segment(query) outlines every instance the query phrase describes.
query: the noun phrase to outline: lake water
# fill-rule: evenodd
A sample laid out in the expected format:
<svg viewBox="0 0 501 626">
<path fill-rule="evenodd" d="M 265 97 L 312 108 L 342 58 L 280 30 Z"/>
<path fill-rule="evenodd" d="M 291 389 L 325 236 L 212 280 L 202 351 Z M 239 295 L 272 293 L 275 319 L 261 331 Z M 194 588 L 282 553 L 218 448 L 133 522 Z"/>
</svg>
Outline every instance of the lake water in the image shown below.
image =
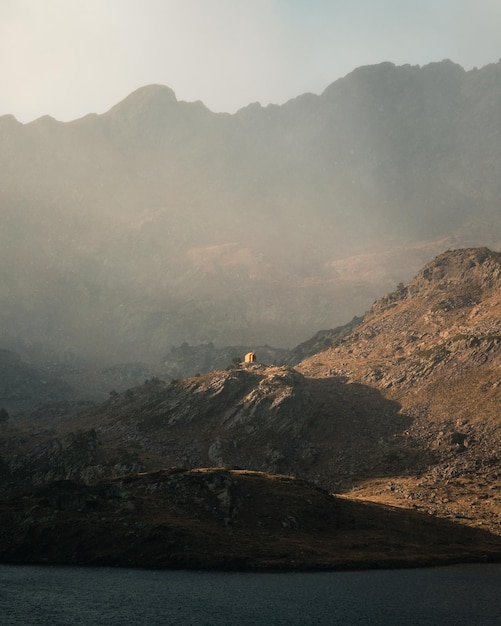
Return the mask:
<svg viewBox="0 0 501 626">
<path fill-rule="evenodd" d="M 135 570 L 128 569 L 16 566 L 0 565 L 0 626 L 77 625 L 230 625 L 234 626 L 315 625 L 376 625 L 387 626 L 424 625 L 445 626 L 449 625 L 496 626 L 501 625 L 501 565 L 473 565 L 411 570 L 311 573 L 229 573 Z"/>
</svg>

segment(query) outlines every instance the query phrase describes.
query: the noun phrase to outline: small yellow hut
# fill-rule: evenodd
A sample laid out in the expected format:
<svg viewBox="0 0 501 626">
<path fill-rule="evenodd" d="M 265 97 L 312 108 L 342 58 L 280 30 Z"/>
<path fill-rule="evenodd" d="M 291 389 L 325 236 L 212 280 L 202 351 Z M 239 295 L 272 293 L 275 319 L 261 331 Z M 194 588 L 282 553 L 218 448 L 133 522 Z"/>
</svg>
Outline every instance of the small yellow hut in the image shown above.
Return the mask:
<svg viewBox="0 0 501 626">
<path fill-rule="evenodd" d="M 244 361 L 245 364 L 251 364 L 256 362 L 256 354 L 252 351 L 245 354 Z"/>
</svg>

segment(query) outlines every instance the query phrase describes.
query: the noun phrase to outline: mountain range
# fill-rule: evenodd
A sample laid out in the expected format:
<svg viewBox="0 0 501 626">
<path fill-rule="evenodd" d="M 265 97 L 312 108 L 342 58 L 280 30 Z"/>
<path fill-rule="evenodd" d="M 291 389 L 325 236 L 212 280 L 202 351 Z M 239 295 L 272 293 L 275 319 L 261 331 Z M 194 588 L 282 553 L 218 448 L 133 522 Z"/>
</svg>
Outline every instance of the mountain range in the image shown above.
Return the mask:
<svg viewBox="0 0 501 626">
<path fill-rule="evenodd" d="M 422 265 L 447 248 L 500 245 L 501 62 L 467 72 L 449 60 L 420 67 L 387 63 L 359 68 L 328 86 L 321 95 L 303 94 L 281 106 L 252 104 L 232 115 L 211 112 L 200 102 L 179 102 L 170 88 L 156 84 L 140 88 L 102 115 L 92 114 L 65 124 L 47 116 L 23 125 L 10 116 L 0 117 L 0 153 L 1 347 L 17 352 L 29 364 L 73 361 L 98 363 L 104 367 L 137 360 L 157 367 L 173 347 L 187 344 L 293 347 L 320 330 L 337 327 L 367 310 L 376 297 L 409 280 Z"/>
</svg>

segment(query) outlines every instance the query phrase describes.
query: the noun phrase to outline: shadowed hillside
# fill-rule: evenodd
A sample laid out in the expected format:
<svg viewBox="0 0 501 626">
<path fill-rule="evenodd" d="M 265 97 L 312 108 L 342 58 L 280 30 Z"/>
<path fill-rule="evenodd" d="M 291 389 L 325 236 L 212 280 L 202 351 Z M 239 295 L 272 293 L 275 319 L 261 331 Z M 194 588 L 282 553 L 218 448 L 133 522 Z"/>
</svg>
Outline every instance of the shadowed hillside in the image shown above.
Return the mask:
<svg viewBox="0 0 501 626">
<path fill-rule="evenodd" d="M 419 513 L 340 499 L 290 477 L 221 469 L 185 470 L 174 469 L 129 476 L 87 487 L 67 481 L 51 484 L 32 493 L 11 493 L 9 500 L 0 500 L 0 562 L 168 568 L 254 569 L 261 571 L 277 569 L 296 570 L 402 567 L 499 559 L 501 540 L 485 531 L 469 529 L 448 521 L 435 520 Z"/>
</svg>

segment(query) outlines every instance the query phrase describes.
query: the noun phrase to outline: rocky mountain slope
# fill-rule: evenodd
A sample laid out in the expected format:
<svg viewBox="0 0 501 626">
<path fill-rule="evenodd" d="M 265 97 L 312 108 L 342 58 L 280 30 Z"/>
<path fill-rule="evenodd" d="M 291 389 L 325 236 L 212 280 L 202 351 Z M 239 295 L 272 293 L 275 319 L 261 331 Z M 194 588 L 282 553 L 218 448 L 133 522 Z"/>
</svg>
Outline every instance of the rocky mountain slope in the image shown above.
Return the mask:
<svg viewBox="0 0 501 626">
<path fill-rule="evenodd" d="M 224 466 L 295 475 L 333 491 L 419 509 L 501 533 L 500 464 L 501 435 L 499 406 L 501 382 L 501 254 L 484 248 L 448 251 L 432 261 L 407 285 L 377 301 L 363 319 L 347 332 L 334 333 L 333 345 L 293 367 L 260 364 L 230 369 L 165 383 L 155 378 L 77 414 L 38 410 L 2 427 L 0 454 L 4 460 L 4 473 L 11 481 L 42 485 L 53 480 L 70 479 L 89 483 L 109 476 L 167 466 L 196 467 Z"/>
<path fill-rule="evenodd" d="M 398 454 L 401 445 L 393 440 L 409 426 L 409 417 L 398 412 L 399 406 L 366 385 L 347 385 L 341 380 L 308 379 L 290 367 L 256 365 L 164 383 L 156 379 L 112 397 L 105 402 L 78 415 L 35 410 L 24 418 L 4 428 L 5 446 L 0 446 L 0 453 L 8 462 L 15 480 L 34 481 L 38 484 L 64 478 L 91 481 L 113 474 L 174 465 L 185 467 L 227 466 L 300 476 L 332 490 L 351 484 L 355 475 L 391 475 L 404 465 Z M 20 436 L 15 429 L 24 428 L 36 429 L 26 442 L 23 454 L 12 455 L 17 451 L 8 441 Z M 414 462 L 418 463 L 424 453 L 418 445 L 413 451 Z M 80 433 L 77 437 L 74 433 L 76 425 Z"/>
<path fill-rule="evenodd" d="M 298 369 L 302 374 L 315 380 L 341 377 L 349 384 L 370 386 L 388 401 L 398 403 L 400 415 L 408 416 L 409 426 L 397 437 L 402 460 L 408 456 L 410 448 L 417 443 L 427 451 L 429 465 L 416 473 L 404 472 L 402 479 L 389 484 L 372 478 L 359 484 L 361 497 L 372 496 L 388 502 L 401 501 L 442 514 L 456 514 L 473 521 L 500 528 L 501 503 L 498 492 L 500 484 L 501 411 L 501 254 L 482 248 L 451 251 L 444 253 L 425 266 L 409 284 L 376 302 L 357 329 L 331 347 L 301 363 Z"/>
<path fill-rule="evenodd" d="M 0 299 L 0 344 L 31 361 L 50 355 L 79 355 L 110 364 L 134 360 L 157 364 L 173 345 L 189 344 L 293 346 L 321 328 L 333 328 L 364 312 L 378 295 L 409 279 L 428 260 L 445 248 L 479 245 L 499 246 L 501 231 L 499 214 L 501 146 L 498 134 L 501 96 L 499 63 L 467 72 L 448 60 L 420 68 L 386 63 L 356 70 L 318 95 L 305 94 L 281 106 L 250 105 L 233 115 L 212 113 L 201 103 L 179 102 L 168 87 L 153 85 L 139 89 L 105 113 L 62 124 L 47 116 L 23 126 L 10 115 L 0 118 Z"/>
</svg>

